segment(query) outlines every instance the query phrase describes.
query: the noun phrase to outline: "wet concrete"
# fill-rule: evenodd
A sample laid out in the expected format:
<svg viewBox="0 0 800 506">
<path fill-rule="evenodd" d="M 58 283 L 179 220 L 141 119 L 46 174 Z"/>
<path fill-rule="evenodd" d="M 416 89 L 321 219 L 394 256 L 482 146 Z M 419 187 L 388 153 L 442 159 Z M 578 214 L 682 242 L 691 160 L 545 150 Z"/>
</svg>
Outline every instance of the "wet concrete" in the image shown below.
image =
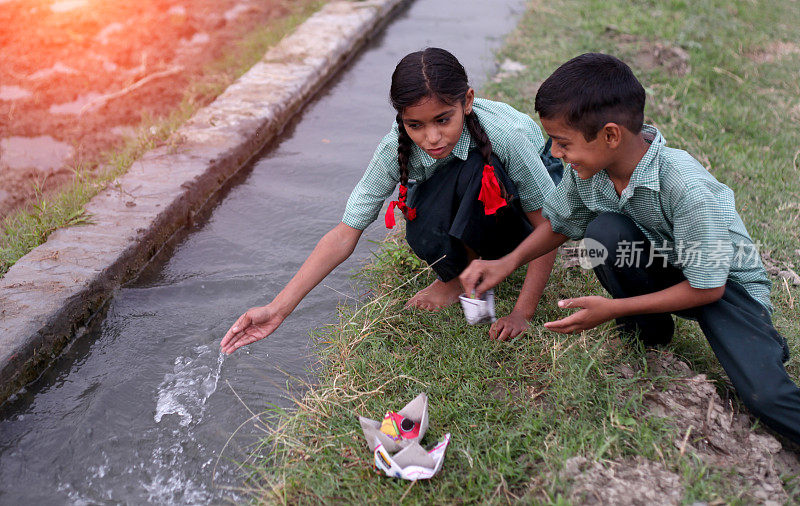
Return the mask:
<svg viewBox="0 0 800 506">
<path fill-rule="evenodd" d="M 103 318 L 37 381 L 0 408 L 0 503 L 75 504 L 114 503 L 216 503 L 233 494 L 221 487 L 239 485 L 241 474 L 234 463 L 243 460 L 263 432 L 247 421 L 251 411 L 260 412 L 272 405 L 287 407 L 286 377 L 309 379 L 310 330 L 332 320 L 340 292 L 358 297 L 349 276 L 369 255 L 371 239 L 380 239 L 386 231 L 377 223 L 371 226 L 351 259 L 311 293 L 284 325 L 270 338 L 224 359 L 218 353 L 218 343 L 228 326 L 245 308 L 265 302 L 282 288 L 323 233 L 340 221 L 347 195 L 364 170 L 378 141 L 390 127 L 394 115 L 387 101 L 389 75 L 401 56 L 431 44 L 449 48 L 462 60 L 476 85 L 494 68 L 490 51 L 513 25 L 524 1 L 470 2 L 454 11 L 452 1 L 418 0 L 396 18 L 386 31 L 307 107 L 281 139 L 224 190 L 223 199 L 172 248 L 137 280 L 118 291 Z M 219 461 L 220 451 L 235 432 Z"/>
</svg>

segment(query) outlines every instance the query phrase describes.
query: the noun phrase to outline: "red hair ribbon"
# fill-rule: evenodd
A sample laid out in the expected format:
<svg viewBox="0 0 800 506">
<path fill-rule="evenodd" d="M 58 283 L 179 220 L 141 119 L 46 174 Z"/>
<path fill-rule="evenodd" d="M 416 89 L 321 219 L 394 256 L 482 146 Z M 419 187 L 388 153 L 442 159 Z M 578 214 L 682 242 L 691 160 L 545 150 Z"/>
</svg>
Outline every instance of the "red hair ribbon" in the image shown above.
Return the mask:
<svg viewBox="0 0 800 506">
<path fill-rule="evenodd" d="M 501 197 L 501 193 L 499 183 L 496 177 L 494 167 L 491 165 L 485 164 L 483 171 L 480 194 L 478 198 L 484 205 L 486 215 L 490 215 L 495 214 L 497 210 L 507 205 L 506 200 Z"/>
<path fill-rule="evenodd" d="M 390 202 L 385 218 L 386 227 L 390 229 L 395 226 L 394 210 L 396 206 L 405 216 L 407 220 L 412 221 L 416 218 L 416 208 L 411 208 L 406 205 L 407 191 L 408 191 L 406 185 L 400 184 L 399 189 L 399 195 L 398 200 Z"/>
</svg>

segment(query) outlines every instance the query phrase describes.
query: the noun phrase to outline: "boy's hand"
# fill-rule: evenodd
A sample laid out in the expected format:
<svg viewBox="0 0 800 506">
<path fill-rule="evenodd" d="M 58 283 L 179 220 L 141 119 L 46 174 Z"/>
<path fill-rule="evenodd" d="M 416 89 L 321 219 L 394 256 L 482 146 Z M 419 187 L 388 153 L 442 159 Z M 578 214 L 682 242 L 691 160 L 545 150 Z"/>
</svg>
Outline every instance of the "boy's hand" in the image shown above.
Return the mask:
<svg viewBox="0 0 800 506">
<path fill-rule="evenodd" d="M 498 284 L 514 270 L 515 266 L 509 264 L 509 262 L 503 259 L 497 260 L 473 260 L 465 270 L 460 274 L 459 279 L 466 294 L 471 297 L 479 298 L 488 290 L 495 287 Z"/>
<path fill-rule="evenodd" d="M 221 342 L 221 351 L 228 354 L 243 346 L 247 345 L 264 338 L 271 334 L 283 321 L 285 317 L 279 314 L 268 306 L 252 308 L 238 318 L 234 324 L 228 331 Z"/>
<path fill-rule="evenodd" d="M 550 330 L 561 333 L 574 333 L 593 328 L 598 325 L 615 317 L 611 307 L 614 300 L 599 296 L 588 296 L 578 298 L 561 300 L 558 304 L 560 308 L 581 308 L 581 310 L 562 319 L 555 321 L 545 323 L 544 326 Z"/>
<path fill-rule="evenodd" d="M 528 320 L 523 316 L 517 313 L 512 313 L 499 319 L 490 327 L 489 334 L 490 339 L 504 341 L 515 337 L 526 331 L 529 326 Z"/>
</svg>

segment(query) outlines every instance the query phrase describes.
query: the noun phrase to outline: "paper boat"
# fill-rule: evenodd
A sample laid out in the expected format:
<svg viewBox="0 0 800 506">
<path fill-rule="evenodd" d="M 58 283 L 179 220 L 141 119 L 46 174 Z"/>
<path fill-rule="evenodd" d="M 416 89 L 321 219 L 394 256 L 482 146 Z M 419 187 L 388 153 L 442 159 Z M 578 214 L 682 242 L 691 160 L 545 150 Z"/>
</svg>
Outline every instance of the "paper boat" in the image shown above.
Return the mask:
<svg viewBox="0 0 800 506">
<path fill-rule="evenodd" d="M 450 435 L 448 432 L 430 451 L 426 450 L 417 443 L 412 443 L 392 457 L 377 440 L 374 452 L 375 465 L 388 476 L 414 481 L 421 479 L 429 479 L 439 472 L 443 464 L 444 455 L 450 440 Z"/>
<path fill-rule="evenodd" d="M 380 430 L 382 422 L 360 417 L 359 419 L 363 432 L 371 451 L 375 451 L 378 443 L 382 444 L 386 451 L 393 453 L 397 452 L 407 447 L 412 443 L 418 443 L 424 436 L 428 428 L 427 394 L 421 393 L 397 413 L 419 424 L 419 432 L 417 436 L 413 438 L 404 438 L 394 439 Z"/>
<path fill-rule="evenodd" d="M 419 444 L 428 428 L 427 394 L 421 393 L 396 414 L 413 423 L 414 427 L 413 431 L 405 433 L 398 431 L 397 435 L 393 436 L 382 431 L 381 426 L 390 418 L 391 412 L 386 414 L 384 423 L 359 416 L 360 424 L 370 449 L 373 453 L 376 467 L 381 470 L 389 476 L 410 480 L 427 479 L 438 473 L 442 466 L 445 451 L 450 441 L 449 433 L 430 450 L 426 450 Z M 409 433 L 417 435 L 413 437 L 404 437 Z"/>
</svg>

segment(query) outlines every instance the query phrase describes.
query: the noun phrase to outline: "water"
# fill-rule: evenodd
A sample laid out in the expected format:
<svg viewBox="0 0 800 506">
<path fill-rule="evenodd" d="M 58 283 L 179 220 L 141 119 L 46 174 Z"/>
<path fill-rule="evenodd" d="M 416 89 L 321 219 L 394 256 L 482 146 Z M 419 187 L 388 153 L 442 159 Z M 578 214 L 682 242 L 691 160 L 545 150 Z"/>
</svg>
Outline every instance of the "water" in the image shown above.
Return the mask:
<svg viewBox="0 0 800 506">
<path fill-rule="evenodd" d="M 447 47 L 458 56 L 478 86 L 494 68 L 492 54 L 523 8 L 523 0 L 452 2 L 448 0 L 417 0 L 395 19 L 304 112 L 293 126 L 226 190 L 208 216 L 134 282 L 118 291 L 96 329 L 76 343 L 37 381 L 0 408 L 0 504 L 213 503 L 242 498 L 226 488 L 240 485 L 241 474 L 237 469 L 264 431 L 249 418 L 273 405 L 288 407 L 287 380 L 311 380 L 309 331 L 332 320 L 342 292 L 358 297 L 358 289 L 351 286 L 350 275 L 369 257 L 372 244 L 362 239 L 354 255 L 311 293 L 279 330 L 268 338 L 223 359 L 218 350 L 219 340 L 236 317 L 249 307 L 265 303 L 285 285 L 320 237 L 340 220 L 348 194 L 362 174 L 377 144 L 395 117 L 387 101 L 389 78 L 396 62 L 406 53 L 431 45 Z M 364 239 L 379 239 L 386 233 L 379 220 L 366 231 Z"/>
</svg>

